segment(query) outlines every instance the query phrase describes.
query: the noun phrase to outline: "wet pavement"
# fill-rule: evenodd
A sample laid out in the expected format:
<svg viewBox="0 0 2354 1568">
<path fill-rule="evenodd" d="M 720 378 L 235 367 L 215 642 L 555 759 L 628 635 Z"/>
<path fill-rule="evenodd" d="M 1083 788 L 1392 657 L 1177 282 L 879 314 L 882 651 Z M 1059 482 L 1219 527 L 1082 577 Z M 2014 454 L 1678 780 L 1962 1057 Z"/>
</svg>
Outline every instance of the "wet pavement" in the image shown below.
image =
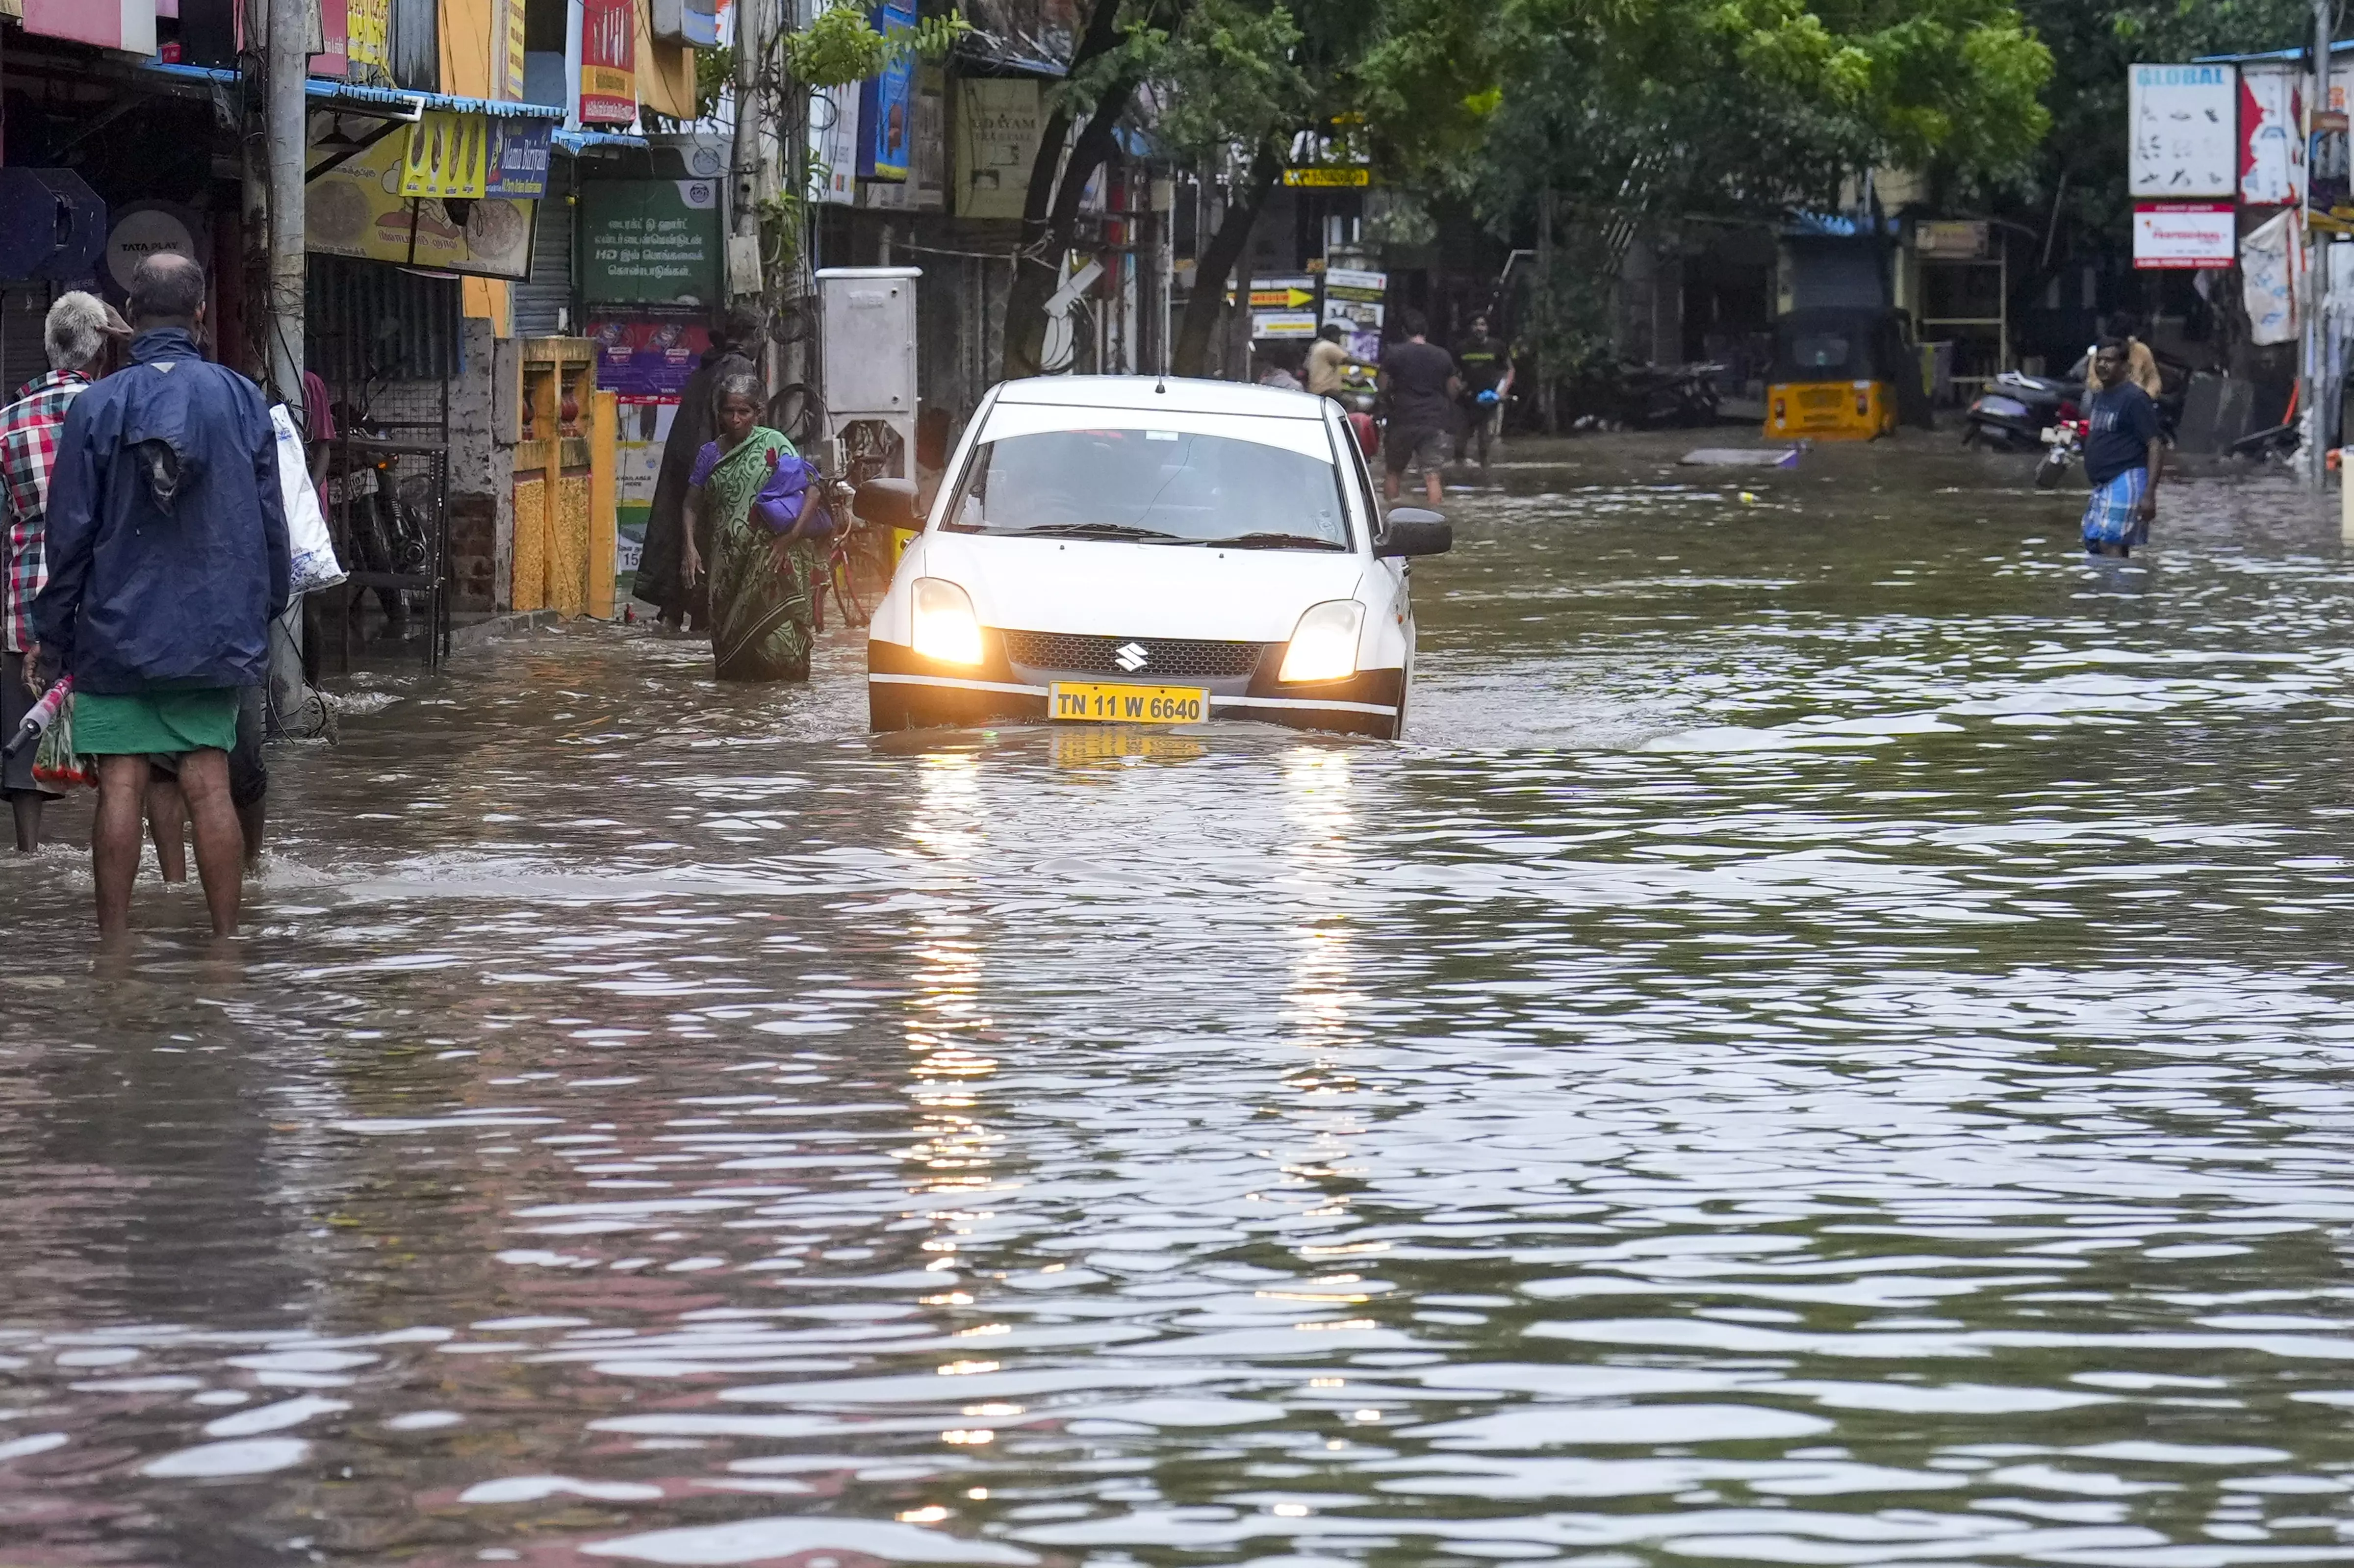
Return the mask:
<svg viewBox="0 0 2354 1568">
<path fill-rule="evenodd" d="M 350 688 L 340 743 L 273 751 L 274 847 L 240 945 L 208 944 L 197 898 L 143 882 L 132 960 L 93 962 L 80 851 L 1 865 L 13 936 L 0 1014 L 0 1564 L 1056 1564 L 2039 1563 L 2200 1568 L 2354 1557 L 2354 1019 L 2348 1014 L 2354 575 L 2333 523 L 2285 483 L 2193 482 L 2169 493 L 2150 560 L 2091 568 L 2073 548 L 2074 500 L 2027 489 L 2027 463 L 1931 443 L 1816 452 L 1793 474 L 1670 468 L 1669 437 L 1514 452 L 1502 494 L 1456 498 L 1459 553 L 1416 567 L 1424 666 L 1402 746 L 1221 726 L 1178 735 L 1031 729 L 869 738 L 855 641 L 832 635 L 810 689 L 718 690 L 692 646 L 628 630 L 576 629 L 466 653 L 441 680 L 385 674 Z"/>
</svg>

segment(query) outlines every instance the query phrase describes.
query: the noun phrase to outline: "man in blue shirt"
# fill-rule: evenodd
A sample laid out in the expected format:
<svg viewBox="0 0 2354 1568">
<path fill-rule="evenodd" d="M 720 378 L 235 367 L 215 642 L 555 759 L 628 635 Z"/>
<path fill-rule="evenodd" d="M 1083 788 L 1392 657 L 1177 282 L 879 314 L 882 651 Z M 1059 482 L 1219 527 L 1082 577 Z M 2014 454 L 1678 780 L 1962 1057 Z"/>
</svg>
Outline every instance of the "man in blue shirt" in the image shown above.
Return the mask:
<svg viewBox="0 0 2354 1568">
<path fill-rule="evenodd" d="M 2133 546 L 2145 542 L 2156 513 L 2156 493 L 2165 451 L 2156 403 L 2132 379 L 2129 344 L 2119 337 L 2103 339 L 2094 355 L 2084 453 L 2087 478 L 2094 488 L 2083 517 L 2083 539 L 2087 553 L 2122 557 L 2129 556 Z"/>
<path fill-rule="evenodd" d="M 187 258 L 163 252 L 143 260 L 131 283 L 132 364 L 77 397 L 61 429 L 47 516 L 50 577 L 33 610 L 46 672 L 72 676 L 75 750 L 95 759 L 101 783 L 92 853 L 100 933 L 110 939 L 126 930 L 152 756 L 175 766 L 192 820 L 197 863 L 216 934 L 234 935 L 241 895 L 243 839 L 228 778 L 241 691 L 267 682 L 270 623 L 289 603 L 291 564 L 272 427 L 260 389 L 241 376 L 204 359 L 197 344 L 207 299 L 204 273 Z"/>
</svg>

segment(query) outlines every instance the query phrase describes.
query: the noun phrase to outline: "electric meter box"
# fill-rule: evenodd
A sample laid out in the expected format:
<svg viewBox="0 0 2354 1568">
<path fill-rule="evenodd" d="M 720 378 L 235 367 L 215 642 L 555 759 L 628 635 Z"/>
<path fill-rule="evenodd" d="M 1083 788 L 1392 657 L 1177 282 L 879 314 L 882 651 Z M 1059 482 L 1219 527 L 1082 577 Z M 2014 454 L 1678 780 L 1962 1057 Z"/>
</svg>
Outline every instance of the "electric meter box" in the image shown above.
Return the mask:
<svg viewBox="0 0 2354 1568">
<path fill-rule="evenodd" d="M 815 274 L 820 298 L 822 363 L 822 396 L 835 429 L 851 420 L 869 418 L 903 422 L 910 439 L 917 404 L 917 367 L 916 285 L 920 268 L 822 269 Z"/>
</svg>

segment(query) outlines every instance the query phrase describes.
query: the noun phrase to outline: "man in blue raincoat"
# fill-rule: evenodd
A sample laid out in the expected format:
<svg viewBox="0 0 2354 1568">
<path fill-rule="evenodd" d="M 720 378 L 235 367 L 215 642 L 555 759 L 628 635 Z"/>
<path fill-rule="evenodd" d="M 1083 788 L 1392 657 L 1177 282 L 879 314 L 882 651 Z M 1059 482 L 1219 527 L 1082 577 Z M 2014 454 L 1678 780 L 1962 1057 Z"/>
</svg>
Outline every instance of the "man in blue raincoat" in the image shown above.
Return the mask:
<svg viewBox="0 0 2354 1568">
<path fill-rule="evenodd" d="M 241 694 L 267 682 L 270 623 L 290 601 L 290 552 L 271 425 L 260 390 L 239 374 L 204 360 L 198 344 L 207 292 L 203 271 L 185 257 L 162 252 L 143 261 L 131 282 L 132 364 L 78 397 L 61 430 L 48 519 L 50 576 L 34 608 L 45 671 L 75 678 L 71 732 L 76 751 L 96 761 L 101 794 L 92 842 L 101 936 L 112 938 L 126 930 L 152 757 L 177 773 L 192 820 L 197 863 L 216 934 L 235 934 L 241 895 L 243 841 L 228 776 Z"/>
</svg>

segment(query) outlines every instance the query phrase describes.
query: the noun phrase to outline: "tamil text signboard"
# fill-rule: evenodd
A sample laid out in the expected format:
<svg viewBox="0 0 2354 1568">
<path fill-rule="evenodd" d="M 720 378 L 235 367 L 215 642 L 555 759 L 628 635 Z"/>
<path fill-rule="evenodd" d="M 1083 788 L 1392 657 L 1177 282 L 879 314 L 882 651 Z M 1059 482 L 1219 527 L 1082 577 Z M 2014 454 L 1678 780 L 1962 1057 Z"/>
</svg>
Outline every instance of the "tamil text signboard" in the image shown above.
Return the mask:
<svg viewBox="0 0 2354 1568">
<path fill-rule="evenodd" d="M 584 181 L 578 203 L 583 299 L 599 303 L 659 303 L 688 306 L 711 304 L 718 299 L 724 249 L 719 221 L 719 187 L 716 179 Z"/>
<path fill-rule="evenodd" d="M 2231 65 L 2134 65 L 2129 69 L 2129 194 L 2136 198 L 2157 199 L 2232 196 L 2238 192 L 2237 72 Z"/>
</svg>

